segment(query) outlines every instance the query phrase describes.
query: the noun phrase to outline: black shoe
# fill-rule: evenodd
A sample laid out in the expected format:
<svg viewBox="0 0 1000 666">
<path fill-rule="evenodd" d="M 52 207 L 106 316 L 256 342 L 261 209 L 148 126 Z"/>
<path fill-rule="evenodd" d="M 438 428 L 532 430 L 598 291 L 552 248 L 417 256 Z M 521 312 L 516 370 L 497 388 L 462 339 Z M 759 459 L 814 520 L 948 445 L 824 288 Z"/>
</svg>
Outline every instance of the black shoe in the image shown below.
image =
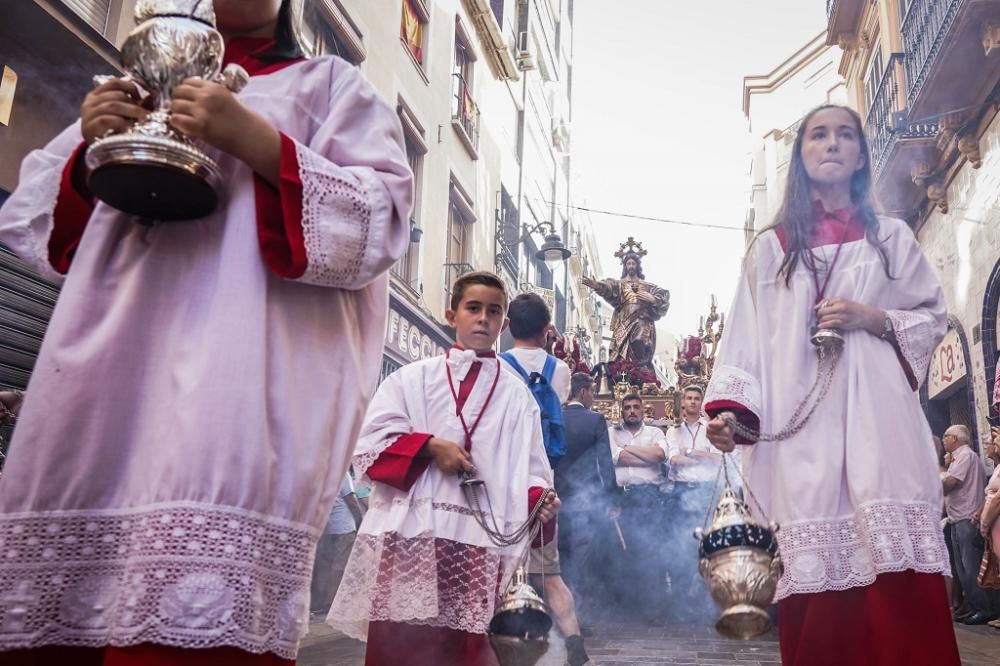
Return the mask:
<svg viewBox="0 0 1000 666">
<path fill-rule="evenodd" d="M 565 643 L 567 654 L 567 661 L 570 666 L 583 666 L 589 662 L 589 657 L 585 651 L 583 638 L 579 635 L 570 636 L 565 639 Z"/>
<path fill-rule="evenodd" d="M 994 615 L 982 612 L 977 612 L 960 621 L 961 623 L 968 626 L 984 625 L 993 620 L 996 619 Z"/>
<path fill-rule="evenodd" d="M 966 619 L 976 614 L 976 611 L 969 609 L 953 612 L 953 618 L 955 622 L 961 622 Z"/>
<path fill-rule="evenodd" d="M 594 633 L 592 628 L 589 626 L 581 624 L 580 627 L 580 635 L 585 638 L 593 637 Z"/>
</svg>

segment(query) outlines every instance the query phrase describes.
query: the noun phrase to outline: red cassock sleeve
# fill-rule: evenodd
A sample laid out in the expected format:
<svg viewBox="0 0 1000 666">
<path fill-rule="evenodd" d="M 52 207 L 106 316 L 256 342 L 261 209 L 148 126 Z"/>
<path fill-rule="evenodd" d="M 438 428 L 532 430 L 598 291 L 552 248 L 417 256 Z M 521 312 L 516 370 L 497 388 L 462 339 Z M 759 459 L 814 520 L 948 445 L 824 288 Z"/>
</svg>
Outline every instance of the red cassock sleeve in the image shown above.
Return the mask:
<svg viewBox="0 0 1000 666">
<path fill-rule="evenodd" d="M 428 457 L 417 458 L 417 454 L 426 443 L 431 439 L 432 435 L 423 433 L 412 433 L 400 437 L 382 452 L 372 465 L 367 470 L 368 477 L 402 491 L 408 491 L 433 460 Z"/>
<path fill-rule="evenodd" d="M 738 402 L 727 400 L 717 400 L 706 404 L 704 409 L 710 418 L 714 418 L 719 414 L 726 411 L 732 412 L 740 424 L 759 433 L 760 425 L 759 416 Z M 757 442 L 743 437 L 739 435 L 735 435 L 734 440 L 736 444 L 745 445 L 751 445 Z"/>
<path fill-rule="evenodd" d="M 279 171 L 279 183 L 277 189 L 259 175 L 254 173 L 254 184 L 258 238 L 262 258 L 271 271 L 285 279 L 297 279 L 303 275 L 308 264 L 302 225 L 302 201 L 303 191 L 295 142 L 282 132 Z"/>
<path fill-rule="evenodd" d="M 86 186 L 84 175 L 83 158 L 87 147 L 86 143 L 81 143 L 70 156 L 62 172 L 60 187 L 53 214 L 53 228 L 48 241 L 48 251 L 49 261 L 55 271 L 61 274 L 66 274 L 94 208 L 93 197 Z"/>
<path fill-rule="evenodd" d="M 543 543 L 549 543 L 555 538 L 557 519 L 554 518 L 547 523 L 543 524 L 540 533 L 535 538 L 531 545 L 534 548 L 542 547 Z M 542 487 L 534 486 L 529 488 L 528 503 L 528 507 L 529 513 L 537 503 L 545 489 Z"/>
</svg>

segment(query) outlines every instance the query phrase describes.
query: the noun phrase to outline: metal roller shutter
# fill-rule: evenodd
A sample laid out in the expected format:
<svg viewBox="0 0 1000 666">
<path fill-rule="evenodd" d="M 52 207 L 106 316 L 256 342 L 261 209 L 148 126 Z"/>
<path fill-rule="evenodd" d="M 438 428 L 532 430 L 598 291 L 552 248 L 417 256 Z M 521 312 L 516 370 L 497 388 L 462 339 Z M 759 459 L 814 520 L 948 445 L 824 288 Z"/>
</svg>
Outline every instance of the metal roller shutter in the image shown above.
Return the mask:
<svg viewBox="0 0 1000 666">
<path fill-rule="evenodd" d="M 111 0 L 63 0 L 63 4 L 79 16 L 87 23 L 101 34 L 105 36 L 110 12 Z"/>
<path fill-rule="evenodd" d="M 39 277 L 6 248 L 0 245 L 0 387 L 25 388 L 58 294 L 57 288 Z"/>
</svg>

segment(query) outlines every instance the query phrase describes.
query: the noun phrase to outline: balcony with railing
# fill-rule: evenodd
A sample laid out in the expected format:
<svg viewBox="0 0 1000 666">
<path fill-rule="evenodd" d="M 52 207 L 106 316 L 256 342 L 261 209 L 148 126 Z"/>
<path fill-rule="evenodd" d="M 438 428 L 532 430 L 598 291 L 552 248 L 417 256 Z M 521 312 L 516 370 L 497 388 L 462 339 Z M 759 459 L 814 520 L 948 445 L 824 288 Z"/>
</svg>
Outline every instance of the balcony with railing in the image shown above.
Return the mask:
<svg viewBox="0 0 1000 666">
<path fill-rule="evenodd" d="M 901 211 L 909 209 L 919 194 L 910 177 L 911 166 L 916 161 L 926 161 L 934 150 L 938 127 L 936 123 L 909 123 L 909 114 L 905 106 L 905 56 L 901 52 L 890 55 L 884 74 L 872 96 L 865 120 L 865 129 L 872 161 L 871 167 L 876 195 L 887 211 Z"/>
<path fill-rule="evenodd" d="M 937 133 L 937 123 L 909 124 L 906 120 L 908 116 L 905 108 L 901 108 L 902 94 L 901 80 L 906 59 L 902 53 L 894 53 L 890 58 L 884 74 L 874 95 L 865 120 L 865 129 L 872 158 L 872 170 L 875 180 L 879 178 L 898 141 L 910 139 L 932 139 Z"/>
<path fill-rule="evenodd" d="M 827 26 L 827 44 L 837 44 L 844 35 L 853 35 L 857 32 L 862 14 L 867 3 L 863 0 L 826 0 Z"/>
<path fill-rule="evenodd" d="M 907 56 L 905 63 L 907 103 L 913 118 L 936 116 L 981 105 L 1000 79 L 1000 55 L 997 51 L 997 30 L 1000 25 L 1000 3 L 990 0 L 912 0 L 901 25 L 902 43 Z"/>
<path fill-rule="evenodd" d="M 478 159 L 480 113 L 472 95 L 472 91 L 465 78 L 460 74 L 454 74 L 452 114 L 452 124 L 464 144 L 474 159 Z"/>
</svg>

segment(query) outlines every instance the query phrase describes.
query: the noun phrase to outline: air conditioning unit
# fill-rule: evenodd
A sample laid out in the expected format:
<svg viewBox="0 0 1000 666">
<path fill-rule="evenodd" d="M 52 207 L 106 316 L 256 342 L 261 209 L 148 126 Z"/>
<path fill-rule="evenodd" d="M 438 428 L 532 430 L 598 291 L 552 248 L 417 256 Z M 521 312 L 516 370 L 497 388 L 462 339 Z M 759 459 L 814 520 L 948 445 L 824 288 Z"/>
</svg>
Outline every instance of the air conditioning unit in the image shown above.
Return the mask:
<svg viewBox="0 0 1000 666">
<path fill-rule="evenodd" d="M 517 66 L 520 71 L 525 71 L 534 70 L 536 66 L 530 50 L 530 36 L 528 31 L 520 31 L 517 36 L 516 45 L 516 58 Z"/>
</svg>

